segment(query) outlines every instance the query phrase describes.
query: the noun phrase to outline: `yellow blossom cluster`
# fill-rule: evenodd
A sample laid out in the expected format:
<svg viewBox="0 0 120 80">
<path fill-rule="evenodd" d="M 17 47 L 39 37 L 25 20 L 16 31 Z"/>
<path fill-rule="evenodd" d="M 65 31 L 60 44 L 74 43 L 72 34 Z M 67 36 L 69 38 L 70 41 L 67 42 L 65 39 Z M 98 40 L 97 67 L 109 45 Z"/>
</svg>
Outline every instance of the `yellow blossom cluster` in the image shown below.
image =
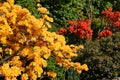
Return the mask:
<svg viewBox="0 0 120 80">
<path fill-rule="evenodd" d="M 38 10 L 41 14 L 43 16 L 39 19 L 36 19 L 26 8 L 22 8 L 22 7 L 18 5 L 14 5 L 14 0 L 8 0 L 4 3 L 0 2 L 0 75 L 1 73 L 4 77 L 5 75 L 5 80 L 17 80 L 17 77 L 20 76 L 21 78 L 21 80 L 35 80 L 39 77 L 41 77 L 44 72 L 43 68 L 46 67 L 47 67 L 47 63 L 46 58 L 47 60 L 50 56 L 54 57 L 58 65 L 65 67 L 67 69 L 70 67 L 74 67 L 75 70 L 79 72 L 77 73 L 81 73 L 82 70 L 86 70 L 87 71 L 88 69 L 86 64 L 82 65 L 79 64 L 81 63 L 73 63 L 71 58 L 77 56 L 76 52 L 79 48 L 83 48 L 83 46 L 82 45 L 78 46 L 71 45 L 66 45 L 65 38 L 61 35 L 56 34 L 55 32 L 50 32 L 46 29 L 51 27 L 49 23 L 49 22 L 53 22 L 53 19 L 47 15 L 49 13 L 46 8 L 44 8 L 39 4 L 37 4 L 38 8 Z M 46 73 L 48 74 L 46 75 L 53 77 L 53 78 L 57 76 L 56 72 L 50 71 Z M 40 3 L 40 0 L 36 0 L 39 1 Z"/>
<path fill-rule="evenodd" d="M 53 71 L 49 71 L 48 70 L 47 75 L 53 78 L 55 78 L 57 74 Z"/>
<path fill-rule="evenodd" d="M 21 74 L 21 71 L 19 67 L 15 66 L 10 67 L 10 64 L 6 63 L 7 64 L 3 64 L 2 68 L 1 66 L 1 71 L 3 75 L 4 75 L 6 80 L 17 80 L 16 77 Z"/>
</svg>

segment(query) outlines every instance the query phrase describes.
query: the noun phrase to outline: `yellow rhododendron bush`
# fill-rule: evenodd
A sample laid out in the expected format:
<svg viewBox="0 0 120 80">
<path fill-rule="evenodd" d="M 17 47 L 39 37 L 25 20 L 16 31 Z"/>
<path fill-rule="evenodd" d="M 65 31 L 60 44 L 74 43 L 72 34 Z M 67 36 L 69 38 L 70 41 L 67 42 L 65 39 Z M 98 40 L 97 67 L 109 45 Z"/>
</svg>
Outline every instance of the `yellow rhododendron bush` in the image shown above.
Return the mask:
<svg viewBox="0 0 120 80">
<path fill-rule="evenodd" d="M 37 78 L 42 76 L 44 72 L 43 68 L 46 67 L 47 67 L 47 61 L 46 61 L 50 56 L 54 57 L 59 66 L 64 67 L 67 69 L 71 67 L 75 67 L 73 68 L 79 73 L 81 73 L 82 70 L 88 70 L 88 68 L 86 64 L 81 65 L 80 63 L 74 63 L 71 58 L 77 56 L 76 52 L 77 50 L 78 49 L 84 47 L 82 46 L 66 45 L 65 39 L 63 36 L 59 35 L 54 32 L 51 32 L 47 31 L 47 28 L 51 27 L 49 23 L 53 21 L 53 19 L 48 16 L 48 10 L 47 12 L 46 8 L 40 7 L 37 9 L 42 13 L 43 13 L 40 19 L 36 19 L 26 8 L 22 8 L 22 7 L 18 5 L 14 5 L 14 0 L 7 0 L 7 1 L 3 3 L 1 1 L 0 6 L 0 75 L 1 73 L 4 77 L 5 75 L 5 80 L 17 80 L 17 77 L 20 76 L 21 78 L 21 80 L 28 80 L 28 79 L 32 80 L 36 80 Z M 53 73 L 55 72 L 49 71 L 51 72 L 45 72 L 49 75 L 48 76 L 56 77 L 57 74 Z"/>
</svg>

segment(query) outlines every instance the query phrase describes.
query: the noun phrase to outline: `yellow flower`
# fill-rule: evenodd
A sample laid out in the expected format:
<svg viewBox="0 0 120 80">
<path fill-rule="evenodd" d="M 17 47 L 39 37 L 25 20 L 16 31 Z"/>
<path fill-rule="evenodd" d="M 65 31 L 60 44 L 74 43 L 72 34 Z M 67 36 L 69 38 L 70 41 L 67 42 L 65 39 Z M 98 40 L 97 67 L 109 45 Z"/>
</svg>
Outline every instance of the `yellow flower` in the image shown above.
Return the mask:
<svg viewBox="0 0 120 80">
<path fill-rule="evenodd" d="M 39 8 L 41 7 L 41 4 L 37 3 L 36 7 L 37 5 L 37 8 Z"/>
<path fill-rule="evenodd" d="M 8 4 L 10 3 L 5 3 L 7 2 L 3 3 L 3 5 L 6 9 L 10 9 L 12 7 Z"/>
<path fill-rule="evenodd" d="M 53 46 L 55 50 L 59 50 L 61 46 L 62 45 L 58 42 L 55 43 L 51 46 Z"/>
<path fill-rule="evenodd" d="M 1 71 L 2 73 L 6 78 L 9 77 L 13 78 L 19 76 L 21 73 L 20 67 L 19 69 L 17 66 L 14 66 L 10 67 L 8 63 L 4 64 L 3 65 L 1 68 Z"/>
<path fill-rule="evenodd" d="M 45 67 L 47 66 L 47 61 L 42 58 L 38 57 L 40 56 L 35 56 L 34 59 L 34 64 L 35 64 Z"/>
<path fill-rule="evenodd" d="M 62 53 L 63 52 L 56 52 L 56 55 L 59 57 L 63 58 L 64 57 Z"/>
<path fill-rule="evenodd" d="M 4 63 L 2 67 L 1 65 L 1 72 L 4 76 L 8 77 L 6 76 L 11 76 L 11 69 L 9 68 L 9 64 L 7 62 L 5 65 Z"/>
<path fill-rule="evenodd" d="M 6 48 L 5 51 L 6 52 L 11 55 L 13 53 L 12 49 Z"/>
<path fill-rule="evenodd" d="M 77 70 L 78 74 L 81 74 L 82 72 L 82 70 Z"/>
<path fill-rule="evenodd" d="M 0 47 L 0 52 L 3 52 L 2 47 Z"/>
<path fill-rule="evenodd" d="M 57 63 L 62 63 L 63 61 L 60 57 L 56 56 L 55 59 Z"/>
<path fill-rule="evenodd" d="M 22 63 L 23 64 L 21 60 L 20 62 L 20 57 L 18 56 L 14 56 L 10 62 L 9 61 L 10 64 L 18 67 L 22 67 Z"/>
<path fill-rule="evenodd" d="M 41 48 L 39 46 L 34 46 L 33 50 L 34 52 L 30 54 L 29 54 L 37 57 L 37 56 L 41 56 L 44 55 L 41 53 Z M 29 56 L 29 55 L 28 55 Z M 31 57 L 32 57 L 32 56 Z"/>
<path fill-rule="evenodd" d="M 64 51 L 63 52 L 73 53 L 72 52 L 72 50 L 69 45 L 65 45 L 60 48 Z"/>
<path fill-rule="evenodd" d="M 0 35 L 4 36 L 5 35 L 13 34 L 13 32 L 9 25 L 7 24 L 5 25 L 0 25 Z"/>
<path fill-rule="evenodd" d="M 40 60 L 41 62 L 40 63 L 44 66 L 42 67 L 47 67 L 47 63 L 46 60 L 45 60 L 41 58 Z"/>
<path fill-rule="evenodd" d="M 36 80 L 37 79 L 37 75 L 33 72 L 35 71 L 31 71 L 27 74 L 30 76 L 30 80 Z"/>
<path fill-rule="evenodd" d="M 19 67 L 16 66 L 12 66 L 14 67 L 11 67 L 12 72 L 11 70 L 12 73 L 10 74 L 16 77 L 20 75 L 21 73 L 21 71 Z"/>
<path fill-rule="evenodd" d="M 43 71 L 42 67 L 38 66 L 35 66 L 35 72 L 37 72 L 38 77 L 41 77 L 41 75 L 43 72 Z"/>
<path fill-rule="evenodd" d="M 16 77 L 5 77 L 5 80 L 17 80 Z"/>
<path fill-rule="evenodd" d="M 75 63 L 74 64 L 75 67 L 81 66 L 80 63 L 77 62 Z"/>
<path fill-rule="evenodd" d="M 50 72 L 47 72 L 47 75 L 53 78 L 54 78 L 58 75 L 54 72 L 52 71 L 48 71 Z"/>
<path fill-rule="evenodd" d="M 84 49 L 84 46 L 82 45 L 74 46 L 76 45 L 70 45 L 70 46 L 74 53 L 75 53 L 80 49 Z"/>
<path fill-rule="evenodd" d="M 38 10 L 40 13 L 49 14 L 49 12 L 46 8 L 42 7 L 38 8 Z"/>
<path fill-rule="evenodd" d="M 46 53 L 42 56 L 46 59 L 48 59 L 49 58 L 51 54 L 48 52 L 49 53 Z"/>
<path fill-rule="evenodd" d="M 85 64 L 82 65 L 82 66 L 85 71 L 88 71 L 89 70 L 87 65 Z"/>
<path fill-rule="evenodd" d="M 0 7 L 0 12 L 1 12 L 3 13 L 1 14 L 6 13 L 9 11 L 4 7 Z"/>
<path fill-rule="evenodd" d="M 82 45 L 77 46 L 81 49 L 84 49 L 84 46 Z"/>
<path fill-rule="evenodd" d="M 20 47 L 21 46 L 17 43 L 16 45 L 16 43 L 12 46 L 16 49 L 14 50 L 18 50 Z"/>
<path fill-rule="evenodd" d="M 70 67 L 70 65 L 66 64 L 63 65 L 65 69 L 69 69 Z"/>
<path fill-rule="evenodd" d="M 19 54 L 20 56 L 25 57 L 30 53 L 29 48 L 24 48 Z"/>
<path fill-rule="evenodd" d="M 22 73 L 21 80 L 28 80 L 28 74 L 24 73 L 23 75 Z"/>
<path fill-rule="evenodd" d="M 42 15 L 43 19 L 47 20 L 51 22 L 53 22 L 53 18 L 52 18 L 47 15 Z"/>
<path fill-rule="evenodd" d="M 36 0 L 36 2 L 40 2 L 40 0 Z"/>
<path fill-rule="evenodd" d="M 32 36 L 31 41 L 35 41 L 34 42 L 37 40 L 35 39 L 37 38 L 33 37 Z"/>
<path fill-rule="evenodd" d="M 56 39 L 58 39 L 56 41 L 60 43 L 62 44 L 60 45 L 66 45 L 66 41 L 64 36 L 60 35 L 56 35 Z"/>
<path fill-rule="evenodd" d="M 2 43 L 6 43 L 6 38 L 8 37 L 1 37 L 0 40 Z"/>
<path fill-rule="evenodd" d="M 51 26 L 49 22 L 45 22 L 45 24 L 47 28 L 51 28 Z"/>
<path fill-rule="evenodd" d="M 17 15 L 16 14 L 13 10 L 11 13 L 6 14 L 6 16 L 9 20 L 10 23 L 15 24 L 16 23 L 16 19 Z"/>
<path fill-rule="evenodd" d="M 10 4 L 14 4 L 14 0 L 8 0 L 6 1 L 10 3 Z"/>
<path fill-rule="evenodd" d="M 29 60 L 33 59 L 35 55 L 32 53 L 30 53 L 27 57 L 28 61 Z"/>
<path fill-rule="evenodd" d="M 38 46 L 34 46 L 34 51 L 39 52 L 40 52 L 40 47 Z"/>
</svg>

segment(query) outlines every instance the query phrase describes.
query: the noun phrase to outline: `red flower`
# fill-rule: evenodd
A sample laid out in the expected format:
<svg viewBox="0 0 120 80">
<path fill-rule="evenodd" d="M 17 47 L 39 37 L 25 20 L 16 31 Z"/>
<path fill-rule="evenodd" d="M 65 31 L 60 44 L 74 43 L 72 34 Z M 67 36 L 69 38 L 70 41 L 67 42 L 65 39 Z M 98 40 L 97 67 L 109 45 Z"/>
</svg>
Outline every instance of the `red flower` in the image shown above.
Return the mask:
<svg viewBox="0 0 120 80">
<path fill-rule="evenodd" d="M 79 25 L 78 24 L 78 23 L 79 22 L 75 21 L 68 20 L 68 22 L 67 20 L 68 24 L 75 26 Z"/>
<path fill-rule="evenodd" d="M 70 26 L 66 29 L 70 32 L 73 33 L 74 31 L 74 26 Z"/>
<path fill-rule="evenodd" d="M 90 26 L 91 22 L 90 20 L 86 20 L 86 24 Z"/>
<path fill-rule="evenodd" d="M 114 25 L 118 28 L 120 28 L 120 12 L 119 11 L 113 12 L 112 13 L 112 8 L 109 8 L 109 9 L 102 12 L 102 13 L 104 16 L 104 18 L 108 20 Z"/>
<path fill-rule="evenodd" d="M 114 10 L 112 8 L 108 8 L 109 12 L 110 11 Z"/>
<path fill-rule="evenodd" d="M 116 21 L 115 23 L 114 21 L 114 25 L 118 28 L 120 28 L 120 21 Z"/>
<path fill-rule="evenodd" d="M 90 39 L 92 38 L 91 34 L 86 34 L 86 36 L 89 40 Z"/>
<path fill-rule="evenodd" d="M 112 31 L 108 30 L 103 30 L 105 31 L 100 32 L 98 37 L 99 39 L 103 37 L 107 37 L 112 35 Z"/>
<path fill-rule="evenodd" d="M 89 39 L 93 38 L 92 37 L 92 31 L 90 27 L 91 21 L 89 20 L 85 20 L 73 21 L 69 20 L 67 21 L 69 25 L 67 28 L 66 28 L 68 32 L 67 33 L 69 32 L 74 34 L 74 35 L 78 36 L 82 39 L 88 38 Z M 66 31 L 60 30 L 59 30 L 59 34 L 64 34 L 62 33 Z"/>
<path fill-rule="evenodd" d="M 64 28 L 60 28 L 58 32 L 58 34 L 64 34 L 68 31 Z"/>
</svg>

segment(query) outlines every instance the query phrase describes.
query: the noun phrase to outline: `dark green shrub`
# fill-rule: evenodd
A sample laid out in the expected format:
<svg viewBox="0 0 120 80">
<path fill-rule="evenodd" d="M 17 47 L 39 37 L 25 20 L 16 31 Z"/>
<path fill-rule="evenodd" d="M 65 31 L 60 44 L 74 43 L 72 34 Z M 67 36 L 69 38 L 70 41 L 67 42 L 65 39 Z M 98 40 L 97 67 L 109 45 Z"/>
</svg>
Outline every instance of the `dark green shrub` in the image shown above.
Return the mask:
<svg viewBox="0 0 120 80">
<path fill-rule="evenodd" d="M 36 5 L 36 0 L 15 0 L 15 4 L 21 5 L 22 7 L 26 8 L 37 18 L 41 17 L 40 16 L 40 15 L 37 10 Z"/>
<path fill-rule="evenodd" d="M 115 1 L 107 0 L 83 0 L 83 5 L 84 9 L 83 7 L 84 15 L 88 16 L 91 15 L 91 12 L 93 17 L 98 17 L 102 14 L 100 14 L 102 11 L 107 9 L 113 6 L 113 2 Z"/>
<path fill-rule="evenodd" d="M 114 12 L 115 11 L 120 11 L 120 0 L 111 0 L 111 2 L 113 5 Z"/>
<path fill-rule="evenodd" d="M 54 22 L 60 26 L 56 26 L 59 27 L 66 27 L 67 26 L 67 22 L 66 22 L 68 19 L 73 20 L 77 19 L 77 17 L 81 17 L 82 13 L 82 11 L 81 11 L 83 7 L 82 2 L 83 1 L 79 0 L 78 1 L 77 3 L 76 0 L 48 0 L 50 1 L 46 0 L 41 0 L 41 4 L 45 7 L 51 12 L 50 17 L 51 15 L 54 19 Z"/>
<path fill-rule="evenodd" d="M 120 32 L 115 33 L 112 37 L 111 35 L 111 37 L 103 38 L 97 41 L 87 41 L 85 44 L 85 48 L 82 50 L 81 50 L 78 52 L 79 56 L 76 60 L 76 61 L 80 61 L 82 63 L 86 63 L 88 65 L 89 69 L 87 72 L 83 72 L 80 76 L 80 79 L 83 80 L 94 80 L 106 78 L 110 78 L 109 79 L 120 76 L 120 36 Z"/>
<path fill-rule="evenodd" d="M 91 17 L 91 14 L 93 18 L 96 17 L 102 16 L 101 15 L 100 13 L 104 10 L 113 6 L 114 1 L 108 0 L 48 0 L 50 1 L 46 0 L 41 0 L 41 4 L 48 9 L 51 13 L 50 15 L 54 18 L 54 22 L 60 25 L 58 26 L 61 27 L 66 27 L 67 25 L 66 20 L 71 19 L 69 20 L 74 20 L 79 19 L 86 18 L 88 19 L 90 15 Z"/>
<path fill-rule="evenodd" d="M 58 64 L 56 62 L 53 57 L 50 57 L 47 61 L 48 64 L 47 64 L 48 66 L 46 68 L 44 68 L 44 71 L 54 71 L 55 73 L 57 73 L 57 76 L 55 78 L 52 78 L 47 76 L 42 77 L 45 78 L 43 80 L 45 79 L 46 80 L 47 79 L 47 80 L 64 80 L 65 79 L 65 71 L 66 71 L 65 68 L 59 67 Z M 48 79 L 47 78 L 48 78 Z"/>
<path fill-rule="evenodd" d="M 93 40 L 95 40 L 98 36 L 98 34 L 101 30 L 102 32 L 102 30 L 105 26 L 106 25 L 106 21 L 101 17 L 97 18 L 93 18 L 91 24 L 91 28 L 93 31 L 92 41 Z"/>
</svg>

